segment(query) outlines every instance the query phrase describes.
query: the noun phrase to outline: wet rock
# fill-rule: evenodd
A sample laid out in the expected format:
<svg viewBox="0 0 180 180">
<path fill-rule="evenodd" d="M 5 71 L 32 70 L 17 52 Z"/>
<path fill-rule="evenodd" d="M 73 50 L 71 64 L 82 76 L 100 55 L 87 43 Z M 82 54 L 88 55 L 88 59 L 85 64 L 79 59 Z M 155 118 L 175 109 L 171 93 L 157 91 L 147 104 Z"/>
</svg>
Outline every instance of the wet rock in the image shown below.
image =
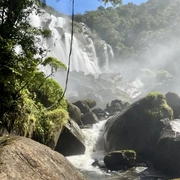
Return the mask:
<svg viewBox="0 0 180 180">
<path fill-rule="evenodd" d="M 52 150 L 48 147 L 39 143 L 28 138 L 20 137 L 8 137 L 4 138 L 0 138 L 0 180 L 39 180 L 37 179 L 45 180 L 85 180 L 84 176 L 65 158 L 60 154 Z"/>
<path fill-rule="evenodd" d="M 112 115 L 116 113 L 117 112 L 123 111 L 122 110 L 122 101 L 120 100 L 115 100 L 111 101 L 111 103 L 106 105 L 106 111 Z"/>
<path fill-rule="evenodd" d="M 77 124 L 72 120 L 68 120 L 70 121 L 66 124 L 65 124 L 64 128 L 61 133 L 56 146 L 55 149 L 55 151 L 57 151 L 65 156 L 69 156 L 74 155 L 84 154 L 85 150 L 85 138 L 81 130 Z"/>
<path fill-rule="evenodd" d="M 87 113 L 82 117 L 82 121 L 83 125 L 92 124 L 99 122 L 99 121 L 96 115 L 91 111 Z"/>
<path fill-rule="evenodd" d="M 173 110 L 173 114 L 175 119 L 178 118 L 180 118 L 180 98 L 177 94 L 172 92 L 168 92 L 166 95 L 166 99 L 168 104 Z"/>
<path fill-rule="evenodd" d="M 79 108 L 73 104 L 69 102 L 68 103 L 68 110 L 70 118 L 72 118 L 78 125 L 82 125 L 81 116 L 81 112 Z"/>
<path fill-rule="evenodd" d="M 111 101 L 111 103 L 109 103 L 106 105 L 106 109 L 105 110 L 111 115 L 118 114 L 116 113 L 120 112 L 125 109 L 130 105 L 128 102 L 124 102 L 118 99 L 114 99 L 116 100 Z"/>
<path fill-rule="evenodd" d="M 95 160 L 92 164 L 92 166 L 98 167 L 102 169 L 105 168 L 106 168 L 106 166 L 103 160 Z"/>
<path fill-rule="evenodd" d="M 85 114 L 89 112 L 90 112 L 90 108 L 89 107 L 86 103 L 86 101 L 85 103 L 82 99 L 82 101 L 77 101 L 74 103 L 73 104 L 75 105 L 80 109 L 81 113 Z"/>
<path fill-rule="evenodd" d="M 175 177 L 180 177 L 180 119 L 176 119 L 176 120 L 171 121 L 162 131 L 161 135 L 159 139 L 155 153 L 155 157 L 154 164 L 157 170 L 163 171 L 164 173 L 169 174 Z"/>
<path fill-rule="evenodd" d="M 93 111 L 92 112 L 97 116 L 99 120 L 103 120 L 107 118 L 108 113 L 102 108 L 95 108 L 91 110 Z"/>
<path fill-rule="evenodd" d="M 83 100 L 88 106 L 90 109 L 94 108 L 96 105 L 96 101 L 91 99 L 87 99 Z"/>
<path fill-rule="evenodd" d="M 173 112 L 171 108 L 167 105 L 166 101 L 165 96 L 160 93 L 153 92 L 149 94 L 145 97 L 134 103 L 124 112 L 117 115 L 111 118 L 106 122 L 103 136 L 104 140 L 104 145 L 107 152 L 122 149 L 132 149 L 136 151 L 138 159 L 142 158 L 143 160 L 148 159 L 152 159 L 154 152 L 162 130 L 166 126 L 166 122 L 161 119 L 167 118 L 167 121 L 173 117 Z"/>
<path fill-rule="evenodd" d="M 107 154 L 104 158 L 104 162 L 106 166 L 109 170 L 120 170 L 132 167 L 135 165 L 136 161 L 136 152 L 132 150 L 120 150 L 118 151 L 114 151 Z"/>
</svg>

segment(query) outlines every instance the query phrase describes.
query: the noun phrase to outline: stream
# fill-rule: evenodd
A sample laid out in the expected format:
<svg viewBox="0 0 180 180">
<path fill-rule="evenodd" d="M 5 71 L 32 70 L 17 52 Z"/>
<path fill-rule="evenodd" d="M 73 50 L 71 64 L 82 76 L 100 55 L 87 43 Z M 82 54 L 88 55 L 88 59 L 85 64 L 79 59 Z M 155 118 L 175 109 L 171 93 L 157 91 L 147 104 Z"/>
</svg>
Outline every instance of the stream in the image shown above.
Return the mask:
<svg viewBox="0 0 180 180">
<path fill-rule="evenodd" d="M 106 153 L 103 149 L 102 139 L 101 139 L 105 122 L 107 120 L 103 120 L 93 125 L 92 128 L 86 128 L 82 129 L 84 136 L 85 134 L 86 140 L 86 150 L 84 154 L 83 155 L 79 155 L 66 157 L 86 178 L 88 180 L 169 180 L 163 174 L 156 172 L 152 169 L 148 169 L 150 168 L 143 166 L 134 167 L 126 171 L 109 171 L 105 169 L 101 169 L 98 167 L 92 165 L 92 163 L 96 160 L 102 160 Z"/>
</svg>

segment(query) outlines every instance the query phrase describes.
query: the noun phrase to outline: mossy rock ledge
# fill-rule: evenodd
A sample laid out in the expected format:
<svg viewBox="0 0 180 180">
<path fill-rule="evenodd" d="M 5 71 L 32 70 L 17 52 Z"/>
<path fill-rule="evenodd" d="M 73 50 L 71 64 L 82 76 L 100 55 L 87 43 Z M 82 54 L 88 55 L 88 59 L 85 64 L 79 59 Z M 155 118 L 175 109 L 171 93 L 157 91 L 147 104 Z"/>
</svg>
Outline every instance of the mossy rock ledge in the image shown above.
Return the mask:
<svg viewBox="0 0 180 180">
<path fill-rule="evenodd" d="M 33 180 L 31 179 L 38 180 L 38 179 L 45 180 L 85 180 L 85 178 L 65 157 L 58 153 L 52 150 L 48 147 L 30 139 L 22 137 L 6 137 L 4 138 L 0 138 L 0 179 L 3 180 Z"/>
<path fill-rule="evenodd" d="M 137 160 L 140 161 L 151 160 L 154 154 L 155 149 L 162 130 L 166 125 L 173 117 L 173 111 L 169 105 L 167 104 L 166 99 L 164 95 L 158 92 L 152 92 L 143 98 L 135 102 L 127 108 L 124 112 L 117 115 L 109 119 L 106 123 L 104 130 L 103 137 L 105 150 L 108 152 L 117 150 L 128 149 L 133 149 L 137 154 Z"/>
</svg>

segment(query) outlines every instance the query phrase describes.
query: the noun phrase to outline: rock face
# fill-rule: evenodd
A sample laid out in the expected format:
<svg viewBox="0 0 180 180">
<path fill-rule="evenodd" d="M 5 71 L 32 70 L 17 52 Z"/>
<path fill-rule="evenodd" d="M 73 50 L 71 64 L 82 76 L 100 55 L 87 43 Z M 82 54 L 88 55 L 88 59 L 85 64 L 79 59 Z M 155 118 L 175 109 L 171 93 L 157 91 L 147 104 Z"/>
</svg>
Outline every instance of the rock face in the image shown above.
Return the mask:
<svg viewBox="0 0 180 180">
<path fill-rule="evenodd" d="M 75 169 L 66 158 L 65 158 L 60 154 L 52 150 L 46 146 L 27 138 L 21 137 L 12 137 L 8 138 L 1 138 L 0 143 L 0 179 L 3 180 L 40 180 L 85 180 L 82 174 Z"/>
<path fill-rule="evenodd" d="M 81 112 L 81 113 L 85 114 L 91 111 L 90 110 L 90 109 L 88 105 L 83 101 L 78 101 L 74 103 L 73 104 L 79 108 Z"/>
<path fill-rule="evenodd" d="M 111 103 L 107 104 L 106 107 L 106 111 L 111 115 L 113 115 L 123 110 L 129 106 L 129 103 L 128 102 L 124 102 L 118 99 L 114 99 L 116 100 L 111 101 Z"/>
<path fill-rule="evenodd" d="M 88 99 L 84 100 L 76 101 L 74 104 L 73 102 L 74 106 L 75 106 L 80 109 L 81 115 L 82 113 L 81 119 L 78 124 L 81 125 L 93 124 L 99 122 L 97 117 L 96 114 L 93 113 L 91 109 L 92 108 L 96 105 L 96 102 L 93 100 Z"/>
<path fill-rule="evenodd" d="M 70 118 L 72 118 L 78 125 L 82 125 L 81 116 L 81 112 L 79 108 L 73 104 L 69 102 L 68 103 L 68 110 Z"/>
<path fill-rule="evenodd" d="M 92 111 L 97 117 L 99 120 L 103 120 L 107 118 L 108 113 L 102 108 L 93 108 Z"/>
<path fill-rule="evenodd" d="M 55 151 L 57 151 L 65 156 L 77 155 L 82 154 L 85 152 L 85 139 L 83 134 L 81 130 L 77 124 L 73 120 L 69 120 L 69 122 L 65 125 L 63 130 L 62 131 L 57 143 L 56 148 L 55 146 Z"/>
<path fill-rule="evenodd" d="M 82 117 L 82 121 L 83 125 L 92 124 L 99 122 L 99 121 L 96 115 L 91 111 L 87 113 Z"/>
<path fill-rule="evenodd" d="M 136 152 L 132 150 L 121 150 L 119 151 L 114 151 L 107 154 L 104 158 L 104 162 L 106 166 L 109 170 L 119 170 L 129 168 L 134 166 L 136 162 Z"/>
<path fill-rule="evenodd" d="M 155 153 L 155 160 L 154 164 L 156 168 L 157 169 L 169 174 L 170 174 L 176 177 L 180 177 L 180 119 L 176 119 L 176 120 L 171 121 L 163 130 L 159 139 Z"/>
<path fill-rule="evenodd" d="M 153 92 L 155 93 L 151 93 L 145 97 L 134 103 L 123 113 L 115 116 L 107 121 L 105 126 L 103 138 L 104 138 L 104 144 L 106 152 L 125 149 L 133 149 L 137 154 L 137 158 L 150 159 L 152 158 L 157 143 L 162 130 L 166 125 L 162 119 L 172 119 L 173 113 L 172 109 L 167 105 L 165 97 L 160 93 Z"/>
<path fill-rule="evenodd" d="M 122 109 L 122 105 L 123 107 L 122 102 L 121 100 L 114 100 L 110 102 L 112 103 L 111 104 L 107 104 L 106 107 L 106 111 L 111 114 L 114 114 L 116 112 L 120 112 Z"/>
<path fill-rule="evenodd" d="M 167 102 L 169 106 L 173 109 L 173 114 L 175 119 L 178 118 L 180 118 L 180 98 L 177 94 L 172 92 L 168 92 L 166 95 Z"/>
</svg>

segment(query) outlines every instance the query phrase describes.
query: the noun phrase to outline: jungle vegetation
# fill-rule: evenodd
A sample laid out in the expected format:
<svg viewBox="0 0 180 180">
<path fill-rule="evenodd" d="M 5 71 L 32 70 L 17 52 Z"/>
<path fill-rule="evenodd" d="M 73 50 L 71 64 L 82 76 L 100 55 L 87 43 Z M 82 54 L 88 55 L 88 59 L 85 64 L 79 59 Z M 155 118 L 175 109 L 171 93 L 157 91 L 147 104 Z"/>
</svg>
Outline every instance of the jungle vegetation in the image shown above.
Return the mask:
<svg viewBox="0 0 180 180">
<path fill-rule="evenodd" d="M 12 134 L 20 135 L 30 137 L 48 145 L 53 138 L 53 133 L 60 131 L 63 125 L 68 119 L 67 106 L 65 98 L 61 98 L 63 91 L 60 85 L 50 76 L 59 69 L 66 69 L 66 66 L 59 60 L 53 57 L 46 57 L 47 50 L 37 45 L 39 36 L 47 38 L 51 35 L 51 31 L 46 29 L 40 28 L 40 29 L 30 26 L 28 19 L 31 12 L 36 13 L 41 15 L 39 10 L 39 6 L 37 6 L 38 1 L 24 0 L 4 0 L 0 2 L 0 131 L 2 135 L 5 132 Z M 38 67 L 48 66 L 51 70 L 51 74 L 45 75 Z"/>
<path fill-rule="evenodd" d="M 39 70 L 39 66 L 49 66 L 52 73 L 61 68 L 66 69 L 65 65 L 54 57 L 46 57 L 46 49 L 37 46 L 38 36 L 46 38 L 52 35 L 50 31 L 42 28 L 38 29 L 30 25 L 28 19 L 30 13 L 41 13 L 35 3 L 42 7 L 46 6 L 46 1 L 38 0 L 34 1 L 28 0 L 0 0 L 0 134 L 7 130 L 9 133 L 21 135 L 33 138 L 47 145 L 53 136 L 53 133 L 62 128 L 63 124 L 68 120 L 67 106 L 65 98 L 61 99 L 63 91 L 60 85 L 48 75 Z M 89 11 L 84 14 L 76 14 L 75 19 L 78 22 L 83 22 L 89 26 L 100 38 L 104 40 L 113 47 L 115 53 L 116 61 L 133 59 L 135 61 L 142 62 L 146 61 L 150 51 L 152 51 L 155 44 L 164 44 L 168 42 L 169 47 L 176 42 L 174 50 L 178 46 L 180 35 L 180 2 L 177 0 L 151 0 L 138 6 L 132 3 L 126 5 L 122 5 L 120 0 L 108 0 L 116 6 L 105 8 L 101 6 L 95 11 Z M 171 63 L 178 62 L 180 53 L 177 48 L 176 53 L 171 57 Z M 107 0 L 101 0 L 107 3 Z"/>
<path fill-rule="evenodd" d="M 75 19 L 78 22 L 83 22 L 102 39 L 112 46 L 113 50 L 114 50 L 116 62 L 119 61 L 124 62 L 124 61 L 128 62 L 131 60 L 138 62 L 139 64 L 146 63 L 149 61 L 153 62 L 154 55 L 159 53 L 159 55 L 164 57 L 164 62 L 167 58 L 168 61 L 164 68 L 174 74 L 174 69 L 178 63 L 179 59 L 180 52 L 178 49 L 179 45 L 180 33 L 180 10 L 179 12 L 180 5 L 180 1 L 176 0 L 148 0 L 147 2 L 140 5 L 136 5 L 132 3 L 129 3 L 123 6 L 122 4 L 106 8 L 100 6 L 97 10 L 93 11 L 87 11 L 83 14 L 76 14 Z M 97 43 L 96 45 L 99 50 L 101 45 Z M 162 49 L 164 50 L 163 54 L 160 54 Z M 98 54 L 100 56 L 102 55 Z"/>
</svg>

